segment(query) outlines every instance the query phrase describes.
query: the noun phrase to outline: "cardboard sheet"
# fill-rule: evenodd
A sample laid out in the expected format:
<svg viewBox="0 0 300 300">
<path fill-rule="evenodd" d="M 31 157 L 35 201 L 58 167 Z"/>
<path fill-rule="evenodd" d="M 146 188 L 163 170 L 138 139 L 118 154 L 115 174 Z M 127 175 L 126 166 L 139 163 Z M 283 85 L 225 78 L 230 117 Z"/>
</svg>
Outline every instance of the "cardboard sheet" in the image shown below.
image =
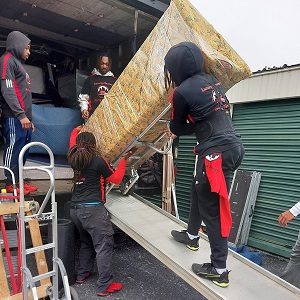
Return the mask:
<svg viewBox="0 0 300 300">
<path fill-rule="evenodd" d="M 214 28 L 202 16 L 187 0 L 173 0 L 168 8 L 146 40 L 129 63 L 104 99 L 87 122 L 84 130 L 93 132 L 103 156 L 114 162 L 124 150 L 144 132 L 151 122 L 169 106 L 169 95 L 165 92 L 164 81 L 164 57 L 171 46 L 184 41 L 193 42 L 199 46 L 202 51 L 204 57 L 205 71 L 214 74 L 223 84 L 226 90 L 250 75 L 251 71 L 244 61 Z M 151 143 L 159 140 L 161 148 L 167 141 L 167 136 L 162 136 L 167 127 L 166 123 L 157 121 L 151 128 L 139 141 Z M 168 120 L 171 113 L 166 113 L 163 119 Z M 148 157 L 156 151 L 150 151 Z M 137 152 L 146 150 L 142 147 Z"/>
</svg>

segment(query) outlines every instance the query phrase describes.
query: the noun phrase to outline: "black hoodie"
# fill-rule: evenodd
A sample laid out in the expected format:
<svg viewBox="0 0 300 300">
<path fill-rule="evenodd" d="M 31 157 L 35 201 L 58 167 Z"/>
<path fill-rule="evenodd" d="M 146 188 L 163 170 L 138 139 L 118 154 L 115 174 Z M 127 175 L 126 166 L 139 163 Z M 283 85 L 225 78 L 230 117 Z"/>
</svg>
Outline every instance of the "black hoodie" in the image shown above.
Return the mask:
<svg viewBox="0 0 300 300">
<path fill-rule="evenodd" d="M 239 136 L 235 133 L 230 114 L 230 106 L 221 83 L 212 75 L 203 72 L 203 57 L 199 48 L 194 44 L 190 42 L 182 42 L 170 48 L 165 58 L 165 67 L 169 72 L 172 79 L 177 86 L 172 95 L 170 100 L 172 107 L 172 112 L 170 126 L 171 131 L 178 136 L 182 135 L 195 133 L 199 144 L 195 149 L 198 155 L 203 156 L 215 152 L 222 152 L 242 143 Z"/>
<path fill-rule="evenodd" d="M 30 120 L 32 120 L 32 99 L 30 83 L 30 79 L 21 62 L 22 53 L 31 40 L 22 33 L 18 31 L 13 31 L 7 36 L 6 45 L 6 52 L 2 56 L 0 60 L 1 84 L 1 91 L 2 97 L 0 97 L 2 112 L 2 117 L 5 118 L 14 117 L 20 120 L 26 117 Z"/>
</svg>

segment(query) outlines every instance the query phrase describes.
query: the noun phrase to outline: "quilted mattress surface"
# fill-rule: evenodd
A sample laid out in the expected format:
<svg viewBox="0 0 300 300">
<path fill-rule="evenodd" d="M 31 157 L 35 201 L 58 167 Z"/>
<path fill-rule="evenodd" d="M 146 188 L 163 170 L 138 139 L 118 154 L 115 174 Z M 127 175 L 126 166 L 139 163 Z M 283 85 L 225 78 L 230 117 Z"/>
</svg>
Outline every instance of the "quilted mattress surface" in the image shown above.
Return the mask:
<svg viewBox="0 0 300 300">
<path fill-rule="evenodd" d="M 169 106 L 169 96 L 166 92 L 164 85 L 164 58 L 170 47 L 180 42 L 187 41 L 193 42 L 199 46 L 204 56 L 204 67 L 206 72 L 214 74 L 223 84 L 226 91 L 240 81 L 251 75 L 251 71 L 245 62 L 203 16 L 187 0 L 173 0 L 150 34 L 129 63 L 104 99 L 87 122 L 83 130 L 93 132 L 103 156 L 114 162 L 118 157 L 136 137 L 140 136 L 153 120 Z M 157 141 L 167 128 L 166 122 L 157 122 L 138 140 L 150 143 Z M 168 140 L 166 136 L 160 139 L 158 146 L 164 146 Z M 163 118 L 168 121 L 171 112 L 167 112 Z M 141 146 L 137 152 L 146 150 Z"/>
</svg>

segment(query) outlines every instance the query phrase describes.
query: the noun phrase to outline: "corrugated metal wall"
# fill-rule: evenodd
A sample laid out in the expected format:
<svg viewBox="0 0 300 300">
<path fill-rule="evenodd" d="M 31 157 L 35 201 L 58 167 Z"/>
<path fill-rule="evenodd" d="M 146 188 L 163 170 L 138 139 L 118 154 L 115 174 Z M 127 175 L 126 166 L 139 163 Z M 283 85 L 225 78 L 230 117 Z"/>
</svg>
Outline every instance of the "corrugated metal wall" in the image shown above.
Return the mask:
<svg viewBox="0 0 300 300">
<path fill-rule="evenodd" d="M 254 73 L 253 75 L 246 79 L 241 81 L 232 87 L 226 94 L 231 103 L 233 104 L 249 102 L 256 102 L 268 100 L 272 101 L 276 99 L 277 100 L 285 99 L 290 98 L 295 98 L 300 96 L 300 64 L 293 66 L 284 68 L 280 68 L 263 72 Z"/>
<path fill-rule="evenodd" d="M 297 238 L 300 227 L 300 219 L 296 218 L 290 222 L 288 227 L 283 228 L 278 225 L 277 219 L 280 213 L 288 209 L 300 200 L 300 102 L 298 98 L 288 100 L 281 100 L 242 104 L 234 104 L 234 110 L 233 121 L 236 129 L 242 136 L 246 151 L 245 157 L 240 169 L 261 172 L 262 176 L 257 198 L 249 236 L 248 245 L 264 251 L 284 256 L 289 257 L 291 249 Z M 190 204 L 190 187 L 193 176 L 195 160 L 193 153 L 193 148 L 196 143 L 196 136 L 181 136 L 179 143 L 177 172 L 176 181 L 176 194 L 180 219 L 187 222 Z M 149 198 L 157 204 L 159 196 Z"/>
<path fill-rule="evenodd" d="M 176 196 L 178 208 L 179 216 L 181 220 L 187 222 L 189 213 L 190 203 L 190 190 L 192 181 L 194 176 L 195 160 L 195 156 L 193 152 L 195 146 L 197 142 L 196 137 L 193 135 L 189 136 L 182 136 L 179 138 L 178 157 L 177 164 L 176 187 Z"/>
<path fill-rule="evenodd" d="M 269 101 L 234 105 L 234 111 L 233 120 L 236 129 L 242 136 L 246 151 L 245 157 L 240 169 L 254 171 L 260 171 L 262 175 L 253 218 L 248 243 L 247 245 L 276 254 L 288 257 L 297 237 L 300 227 L 300 220 L 296 219 L 292 220 L 287 228 L 281 228 L 278 224 L 277 219 L 279 214 L 288 209 L 300 200 L 300 103 L 299 99 Z"/>
</svg>

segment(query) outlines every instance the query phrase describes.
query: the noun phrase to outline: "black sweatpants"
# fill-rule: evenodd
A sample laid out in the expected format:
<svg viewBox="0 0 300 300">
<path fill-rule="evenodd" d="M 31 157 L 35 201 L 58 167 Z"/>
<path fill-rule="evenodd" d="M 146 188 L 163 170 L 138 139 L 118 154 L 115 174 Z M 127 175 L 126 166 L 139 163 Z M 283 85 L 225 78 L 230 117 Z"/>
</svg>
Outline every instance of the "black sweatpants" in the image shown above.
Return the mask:
<svg viewBox="0 0 300 300">
<path fill-rule="evenodd" d="M 201 158 L 199 157 L 196 168 L 196 175 L 192 183 L 191 192 L 191 204 L 187 231 L 193 235 L 197 235 L 202 222 L 203 221 L 205 223 L 211 250 L 211 263 L 216 268 L 226 268 L 226 263 L 228 252 L 227 238 L 222 237 L 221 232 L 220 215 L 219 194 L 212 192 L 210 184 L 206 175 L 204 161 L 205 157 Z M 236 170 L 241 163 L 244 155 L 244 149 L 242 145 L 239 145 L 222 153 L 222 168 L 225 178 L 228 192 L 230 187 L 230 181 L 233 171 Z"/>
<path fill-rule="evenodd" d="M 78 208 L 71 208 L 70 213 L 71 219 L 75 224 L 79 232 L 81 245 L 80 244 L 79 257 L 79 264 L 77 270 L 77 279 L 84 279 L 88 272 L 92 271 L 94 263 L 95 255 L 96 253 L 96 259 L 99 278 L 97 282 L 98 287 L 97 292 L 104 293 L 114 279 L 111 270 L 111 265 L 113 250 L 113 228 L 107 211 L 103 203 L 96 206 L 85 206 Z"/>
</svg>

